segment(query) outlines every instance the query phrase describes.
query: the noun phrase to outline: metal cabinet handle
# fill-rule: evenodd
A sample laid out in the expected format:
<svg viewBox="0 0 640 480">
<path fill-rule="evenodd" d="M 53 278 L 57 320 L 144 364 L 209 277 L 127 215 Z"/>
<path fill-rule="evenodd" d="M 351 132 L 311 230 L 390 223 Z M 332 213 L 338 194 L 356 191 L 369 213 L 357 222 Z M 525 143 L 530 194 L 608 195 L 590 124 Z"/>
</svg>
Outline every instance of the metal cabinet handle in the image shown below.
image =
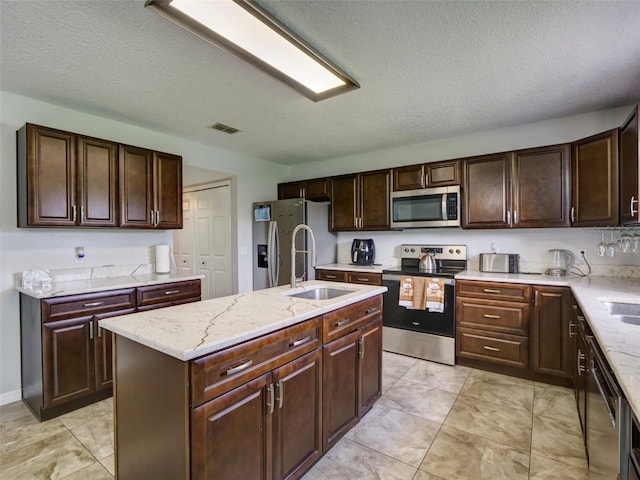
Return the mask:
<svg viewBox="0 0 640 480">
<path fill-rule="evenodd" d="M 178 289 L 174 290 L 169 290 L 164 292 L 165 295 L 177 294 L 180 293 L 180 290 Z"/>
<path fill-rule="evenodd" d="M 327 275 L 329 274 L 325 275 L 325 278 L 331 279 L 335 279 L 338 277 L 335 275 Z"/>
<path fill-rule="evenodd" d="M 375 307 L 365 310 L 365 314 L 368 315 L 379 311 L 379 307 Z"/>
<path fill-rule="evenodd" d="M 269 414 L 273 414 L 275 404 L 274 391 L 274 384 L 272 383 L 268 385 L 268 390 L 269 398 L 267 402 L 267 407 L 269 407 Z"/>
<path fill-rule="evenodd" d="M 160 214 L 159 210 L 156 210 L 155 217 L 155 226 L 158 226 L 160 222 Z"/>
<path fill-rule="evenodd" d="M 511 212 L 509 211 L 506 212 L 507 218 L 507 224 L 510 225 L 511 225 Z"/>
<path fill-rule="evenodd" d="M 226 371 L 226 375 L 232 375 L 245 369 L 249 367 L 253 364 L 253 360 L 250 360 L 240 365 L 231 368 Z"/>
<path fill-rule="evenodd" d="M 570 338 L 576 336 L 577 334 L 574 330 L 574 329 L 576 326 L 576 324 L 574 322 L 570 321 L 569 326 L 569 336 Z"/>
<path fill-rule="evenodd" d="M 278 391 L 276 399 L 277 400 L 279 409 L 282 409 L 283 405 L 284 389 L 284 385 L 282 380 L 279 380 L 277 384 L 276 383 L 276 387 Z"/>
<path fill-rule="evenodd" d="M 501 290 L 495 289 L 491 289 L 485 288 L 483 291 L 486 293 L 500 294 L 501 292 Z"/>
<path fill-rule="evenodd" d="M 149 222 L 153 227 L 154 225 L 154 220 L 155 216 L 154 214 L 154 210 L 150 210 L 150 215 L 149 220 L 150 218 Z"/>
<path fill-rule="evenodd" d="M 538 306 L 538 302 L 539 292 L 536 290 L 534 294 L 534 306 Z"/>
<path fill-rule="evenodd" d="M 634 204 L 636 204 L 638 203 L 638 199 L 635 199 L 635 196 L 632 196 L 630 202 L 630 210 L 631 216 L 636 216 L 634 215 L 638 214 L 638 210 L 633 208 Z"/>
<path fill-rule="evenodd" d="M 98 325 L 97 331 L 98 333 L 98 338 L 101 338 L 102 336 L 102 328 Z"/>
<path fill-rule="evenodd" d="M 514 210 L 513 213 L 513 221 L 514 225 L 518 223 L 518 219 L 517 210 Z"/>
<path fill-rule="evenodd" d="M 311 340 L 311 335 L 309 335 L 299 340 L 295 341 L 290 344 L 290 347 L 296 347 L 305 343 L 306 343 Z"/>
<path fill-rule="evenodd" d="M 365 354 L 365 338 L 364 336 L 360 338 L 359 343 L 359 355 L 360 359 L 363 359 Z"/>
<path fill-rule="evenodd" d="M 586 359 L 586 354 L 582 353 L 581 349 L 578 349 L 576 366 L 577 364 L 577 373 L 580 377 L 584 371 L 585 373 L 586 371 L 586 367 L 582 365 L 581 361 Z"/>
<path fill-rule="evenodd" d="M 570 215 L 571 223 L 575 223 L 575 207 L 572 206 Z"/>
<path fill-rule="evenodd" d="M 99 306 L 104 304 L 104 301 L 100 301 L 96 302 L 92 302 L 83 304 L 83 307 L 94 307 Z"/>
<path fill-rule="evenodd" d="M 80 207 L 81 215 L 81 222 L 84 222 L 85 218 L 85 207 L 83 206 Z"/>
<path fill-rule="evenodd" d="M 425 175 L 425 186 L 429 186 L 429 175 L 427 172 Z"/>
<path fill-rule="evenodd" d="M 77 218 L 77 210 L 76 205 L 72 205 L 72 221 L 75 222 L 76 222 Z"/>
<path fill-rule="evenodd" d="M 93 321 L 90 321 L 89 324 L 89 338 L 92 339 L 94 338 L 94 328 Z"/>
<path fill-rule="evenodd" d="M 420 322 L 412 321 L 412 324 L 415 326 L 420 326 Z"/>
<path fill-rule="evenodd" d="M 501 318 L 500 315 L 486 314 L 483 315 L 484 318 L 495 319 L 499 319 Z"/>
<path fill-rule="evenodd" d="M 486 350 L 487 350 L 495 352 L 499 352 L 501 350 L 498 348 L 486 345 L 482 347 Z"/>
<path fill-rule="evenodd" d="M 349 323 L 350 321 L 350 319 L 346 318 L 344 319 L 339 321 L 335 323 L 335 326 L 338 327 L 343 326 Z"/>
<path fill-rule="evenodd" d="M 368 278 L 364 278 L 358 277 L 357 280 L 363 282 L 368 282 L 371 280 Z"/>
</svg>

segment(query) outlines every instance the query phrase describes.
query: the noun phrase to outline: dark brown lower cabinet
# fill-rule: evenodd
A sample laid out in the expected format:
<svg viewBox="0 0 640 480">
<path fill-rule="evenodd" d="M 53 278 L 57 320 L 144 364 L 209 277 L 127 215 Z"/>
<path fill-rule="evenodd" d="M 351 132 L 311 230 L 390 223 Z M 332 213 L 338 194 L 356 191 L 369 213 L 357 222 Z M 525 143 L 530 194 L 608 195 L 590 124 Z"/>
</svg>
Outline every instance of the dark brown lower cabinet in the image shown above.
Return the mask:
<svg viewBox="0 0 640 480">
<path fill-rule="evenodd" d="M 273 402 L 272 390 L 267 390 L 267 385 L 272 385 L 270 372 L 192 410 L 192 421 L 192 476 L 193 480 L 210 479 L 240 480 L 249 479 L 271 479 L 269 466 L 270 462 L 270 436 L 272 415 L 268 413 L 267 402 Z"/>
<path fill-rule="evenodd" d="M 532 320 L 532 344 L 534 345 L 532 366 L 534 374 L 567 379 L 567 386 L 571 384 L 572 366 L 571 341 L 569 335 L 569 323 L 572 317 L 571 298 L 570 290 L 566 287 L 536 286 L 534 290 L 534 304 Z"/>
<path fill-rule="evenodd" d="M 360 328 L 323 346 L 324 389 L 323 396 L 323 444 L 325 451 L 332 446 L 359 421 L 381 395 L 382 348 L 382 318 L 378 317 Z"/>
<path fill-rule="evenodd" d="M 52 322 L 43 324 L 43 351 L 44 381 L 44 408 L 48 408 L 63 404 L 86 395 L 95 391 L 93 369 L 93 339 L 89 336 L 93 320 L 91 316 L 82 318 Z"/>
<path fill-rule="evenodd" d="M 192 450 L 193 480 L 293 479 L 298 478 L 322 455 L 321 432 L 321 385 L 322 375 L 320 350 L 316 350 L 255 379 L 194 409 L 192 419 L 193 443 Z"/>
</svg>

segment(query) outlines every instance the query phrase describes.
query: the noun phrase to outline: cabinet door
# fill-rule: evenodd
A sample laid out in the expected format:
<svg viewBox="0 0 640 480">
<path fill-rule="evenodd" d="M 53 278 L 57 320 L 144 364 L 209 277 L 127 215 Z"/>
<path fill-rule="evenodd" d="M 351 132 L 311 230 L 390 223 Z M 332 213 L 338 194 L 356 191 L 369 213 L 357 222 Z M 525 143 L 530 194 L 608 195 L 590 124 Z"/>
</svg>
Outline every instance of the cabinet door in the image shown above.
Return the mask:
<svg viewBox="0 0 640 480">
<path fill-rule="evenodd" d="M 113 383 L 113 364 L 112 360 L 113 342 L 113 332 L 100 328 L 98 324 L 99 320 L 110 317 L 135 313 L 135 308 L 122 311 L 112 312 L 95 316 L 93 329 L 94 335 L 94 353 L 95 375 L 95 390 L 101 390 L 111 388 Z"/>
<path fill-rule="evenodd" d="M 93 392 L 95 388 L 94 381 L 93 338 L 93 325 L 92 316 L 54 322 L 44 323 L 42 327 L 43 331 L 43 347 L 44 407 L 47 408 L 65 403 Z"/>
<path fill-rule="evenodd" d="M 620 224 L 629 224 L 638 223 L 640 219 L 638 212 L 640 208 L 640 140 L 638 132 L 638 119 L 640 116 L 640 105 L 637 105 L 620 129 Z"/>
<path fill-rule="evenodd" d="M 335 231 L 352 231 L 357 229 L 357 224 L 359 208 L 358 199 L 358 175 L 346 175 L 344 176 L 334 177 L 330 179 L 331 213 L 330 225 L 330 230 Z"/>
<path fill-rule="evenodd" d="M 433 162 L 435 163 L 425 165 L 426 171 L 426 183 L 428 187 L 436 187 L 454 185 L 460 184 L 459 175 L 460 162 L 457 159 L 456 161 L 438 162 Z"/>
<path fill-rule="evenodd" d="M 381 395 L 382 353 L 382 317 L 371 322 L 360 330 L 359 350 L 360 360 L 359 366 L 360 388 L 359 396 L 360 400 L 360 418 L 372 407 L 374 403 Z"/>
<path fill-rule="evenodd" d="M 154 166 L 155 182 L 154 186 L 155 198 L 155 207 L 158 216 L 155 227 L 163 229 L 180 229 L 183 227 L 182 208 L 182 157 L 169 154 L 156 152 L 154 155 L 155 159 Z"/>
<path fill-rule="evenodd" d="M 425 166 L 421 164 L 420 165 L 416 165 L 394 168 L 393 171 L 393 191 L 401 191 L 425 188 Z"/>
<path fill-rule="evenodd" d="M 511 153 L 504 153 L 470 158 L 463 160 L 463 228 L 510 228 L 510 218 L 506 215 L 511 209 Z"/>
<path fill-rule="evenodd" d="M 117 175 L 118 165 L 118 147 L 116 143 L 93 138 L 79 136 L 77 140 L 77 194 L 80 211 L 78 223 L 82 226 L 118 227 L 117 196 L 118 179 Z"/>
<path fill-rule="evenodd" d="M 534 294 L 534 306 L 532 327 L 533 365 L 534 373 L 544 374 L 564 378 L 570 378 L 572 361 L 570 348 L 569 325 L 572 315 L 570 290 L 565 287 L 535 287 Z"/>
<path fill-rule="evenodd" d="M 570 194 L 570 144 L 559 145 L 523 150 L 515 152 L 513 176 L 513 205 L 511 215 L 513 227 L 554 227 L 569 226 Z"/>
<path fill-rule="evenodd" d="M 273 372 L 273 381 L 275 388 L 275 408 L 272 422 L 273 428 L 273 476 L 274 480 L 299 478 L 322 454 L 321 396 L 322 388 L 322 349 L 316 350 L 279 368 Z"/>
<path fill-rule="evenodd" d="M 18 164 L 19 204 L 18 224 L 22 227 L 31 226 L 74 226 L 77 218 L 77 211 L 75 193 L 76 163 L 76 136 L 71 133 L 30 124 L 18 133 L 19 166 Z"/>
<path fill-rule="evenodd" d="M 258 480 L 271 479 L 271 456 L 270 437 L 272 416 L 270 410 L 273 400 L 273 390 L 266 387 L 272 382 L 270 372 L 192 410 L 192 442 L 191 447 L 192 479 L 197 480 L 242 480 L 253 479 Z"/>
<path fill-rule="evenodd" d="M 153 151 L 125 145 L 120 145 L 119 156 L 119 182 L 120 204 L 120 227 L 153 228 L 155 207 L 153 193 Z"/>
<path fill-rule="evenodd" d="M 300 180 L 295 182 L 290 182 L 278 184 L 278 199 L 280 200 L 287 199 L 304 198 L 304 184 Z"/>
<path fill-rule="evenodd" d="M 308 180 L 304 182 L 304 196 L 307 200 L 316 201 L 325 201 L 330 200 L 329 191 L 328 179 L 325 178 L 318 179 Z"/>
<path fill-rule="evenodd" d="M 388 230 L 390 227 L 390 199 L 391 177 L 391 170 L 381 170 L 383 171 L 366 172 L 360 174 L 360 230 Z"/>
<path fill-rule="evenodd" d="M 619 199 L 618 184 L 618 130 L 616 129 L 577 141 L 572 144 L 572 201 L 571 218 L 572 226 L 604 226 L 617 225 L 619 221 L 618 203 Z"/>
<path fill-rule="evenodd" d="M 358 422 L 359 416 L 359 401 L 358 397 L 359 389 L 359 342 L 361 335 L 360 331 L 356 331 L 323 346 L 323 449 L 325 451 L 338 441 L 344 434 Z"/>
</svg>

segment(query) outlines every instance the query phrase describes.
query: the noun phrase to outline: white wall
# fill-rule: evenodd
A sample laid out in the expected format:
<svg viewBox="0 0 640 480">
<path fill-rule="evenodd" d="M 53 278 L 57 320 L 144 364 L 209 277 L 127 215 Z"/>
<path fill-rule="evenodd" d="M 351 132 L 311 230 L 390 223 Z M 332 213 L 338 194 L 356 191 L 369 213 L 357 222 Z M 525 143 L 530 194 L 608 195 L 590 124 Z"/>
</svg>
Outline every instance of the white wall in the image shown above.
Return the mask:
<svg viewBox="0 0 640 480">
<path fill-rule="evenodd" d="M 525 148 L 569 142 L 618 127 L 632 110 L 632 106 L 489 131 L 474 133 L 450 138 L 346 156 L 325 161 L 299 165 L 292 168 L 289 180 L 295 180 L 386 168 Z M 586 248 L 588 262 L 602 266 L 598 271 L 606 271 L 609 266 L 624 265 L 640 265 L 640 255 L 605 258 L 596 256 L 596 246 L 601 237 L 601 232 L 590 229 L 569 228 L 563 229 L 505 229 L 491 230 L 429 229 L 406 230 L 401 232 L 384 232 L 340 233 L 338 237 L 338 260 L 348 261 L 352 238 L 374 238 L 376 245 L 376 261 L 392 262 L 400 256 L 398 245 L 402 243 L 456 243 L 469 245 L 468 254 L 472 268 L 477 266 L 479 252 L 490 252 L 491 243 L 496 242 L 501 253 L 521 253 L 521 261 L 533 264 L 546 263 L 547 250 L 551 248 L 567 248 L 576 252 L 578 248 Z"/>
<path fill-rule="evenodd" d="M 18 294 L 13 288 L 13 273 L 33 268 L 61 268 L 78 266 L 73 260 L 73 247 L 84 246 L 86 250 L 85 266 L 146 263 L 147 246 L 159 243 L 172 243 L 172 231 L 123 231 L 112 229 L 17 229 L 16 224 L 16 148 L 15 131 L 28 122 L 134 145 L 182 155 L 184 165 L 201 169 L 214 170 L 217 179 L 224 175 L 232 179 L 235 196 L 232 209 L 238 218 L 233 238 L 239 239 L 233 249 L 237 252 L 246 247 L 248 254 L 237 255 L 238 291 L 252 291 L 251 204 L 255 201 L 275 198 L 277 194 L 276 184 L 283 179 L 288 171 L 287 167 L 193 142 L 173 136 L 4 92 L 0 92 L 0 404 L 19 398 L 20 381 L 19 318 Z"/>
</svg>

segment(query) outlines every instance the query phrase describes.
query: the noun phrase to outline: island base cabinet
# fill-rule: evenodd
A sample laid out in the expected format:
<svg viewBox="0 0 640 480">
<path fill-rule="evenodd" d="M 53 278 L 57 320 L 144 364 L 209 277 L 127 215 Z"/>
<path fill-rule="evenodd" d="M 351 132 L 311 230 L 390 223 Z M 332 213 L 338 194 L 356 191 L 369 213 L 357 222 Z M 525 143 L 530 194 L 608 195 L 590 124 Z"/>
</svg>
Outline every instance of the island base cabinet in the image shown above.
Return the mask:
<svg viewBox="0 0 640 480">
<path fill-rule="evenodd" d="M 270 456 L 269 436 L 272 416 L 269 412 L 269 406 L 273 401 L 273 390 L 266 385 L 272 386 L 270 374 L 266 374 L 194 409 L 192 416 L 193 440 L 192 444 L 193 480 L 205 480 L 223 479 L 227 480 L 262 479 L 271 479 L 269 464 Z"/>
<path fill-rule="evenodd" d="M 359 421 L 381 395 L 382 348 L 382 319 L 378 317 L 355 331 L 333 341 L 323 347 L 323 367 L 324 371 L 323 396 L 323 447 L 325 451 L 332 447 L 337 441 Z"/>
<path fill-rule="evenodd" d="M 192 459 L 194 480 L 243 480 L 247 479 L 266 480 L 290 480 L 299 478 L 322 454 L 320 415 L 321 395 L 321 353 L 318 349 L 253 380 L 194 409 L 192 415 Z"/>
</svg>

